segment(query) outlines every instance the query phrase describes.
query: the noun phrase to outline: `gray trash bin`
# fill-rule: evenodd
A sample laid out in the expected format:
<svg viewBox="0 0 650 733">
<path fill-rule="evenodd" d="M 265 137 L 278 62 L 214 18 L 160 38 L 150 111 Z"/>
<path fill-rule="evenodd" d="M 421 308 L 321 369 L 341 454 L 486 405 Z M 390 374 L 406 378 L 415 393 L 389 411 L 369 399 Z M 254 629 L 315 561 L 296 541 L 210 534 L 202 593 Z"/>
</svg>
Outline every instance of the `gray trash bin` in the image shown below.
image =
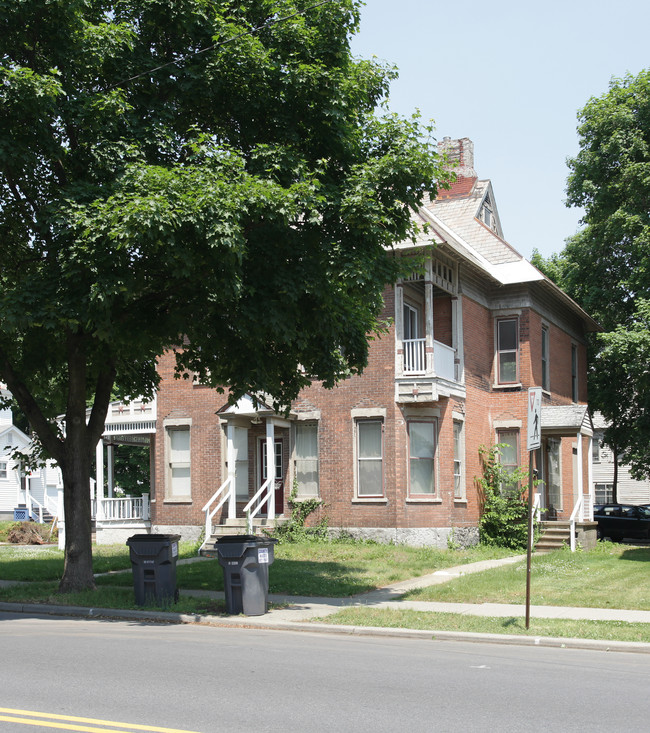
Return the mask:
<svg viewBox="0 0 650 733">
<path fill-rule="evenodd" d="M 136 604 L 141 605 L 152 604 L 165 605 L 178 600 L 178 592 L 176 586 L 176 566 L 178 555 L 178 543 L 181 535 L 147 534 L 140 534 L 129 537 L 126 543 L 130 550 L 135 598 Z"/>
<path fill-rule="evenodd" d="M 243 613 L 248 616 L 264 615 L 268 610 L 269 566 L 274 562 L 274 546 L 278 540 L 250 535 L 231 535 L 219 538 L 215 546 L 220 564 L 223 569 L 226 610 L 230 615 Z"/>
</svg>

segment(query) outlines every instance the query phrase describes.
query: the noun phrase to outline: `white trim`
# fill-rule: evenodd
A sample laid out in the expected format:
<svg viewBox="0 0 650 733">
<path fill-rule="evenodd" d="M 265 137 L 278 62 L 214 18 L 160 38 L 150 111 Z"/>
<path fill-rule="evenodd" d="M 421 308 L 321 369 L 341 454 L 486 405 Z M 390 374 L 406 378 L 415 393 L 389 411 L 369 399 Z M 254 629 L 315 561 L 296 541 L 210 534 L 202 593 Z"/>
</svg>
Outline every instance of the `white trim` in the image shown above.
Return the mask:
<svg viewBox="0 0 650 733">
<path fill-rule="evenodd" d="M 353 420 L 368 418 L 379 418 L 386 419 L 387 412 L 386 408 L 372 407 L 365 407 L 361 408 L 351 408 L 351 416 Z"/>
</svg>

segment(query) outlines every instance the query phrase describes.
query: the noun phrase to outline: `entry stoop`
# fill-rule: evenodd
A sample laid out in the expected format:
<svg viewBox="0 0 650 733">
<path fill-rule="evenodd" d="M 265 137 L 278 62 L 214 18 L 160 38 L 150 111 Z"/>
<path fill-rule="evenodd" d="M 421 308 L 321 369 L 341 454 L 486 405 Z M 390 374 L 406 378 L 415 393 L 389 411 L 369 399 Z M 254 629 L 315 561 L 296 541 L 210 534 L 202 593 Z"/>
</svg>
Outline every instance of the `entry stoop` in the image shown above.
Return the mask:
<svg viewBox="0 0 650 733">
<path fill-rule="evenodd" d="M 213 526 L 211 535 L 204 543 L 199 552 L 200 555 L 204 555 L 204 549 L 213 549 L 218 539 L 223 536 L 242 535 L 248 534 L 247 527 L 247 520 L 243 518 L 229 519 L 223 524 Z M 253 520 L 253 535 L 262 536 L 266 533 L 272 532 L 276 527 L 287 523 L 289 520 L 285 518 L 277 518 L 273 520 L 268 520 L 263 518 Z"/>
<path fill-rule="evenodd" d="M 535 546 L 535 552 L 550 552 L 570 545 L 570 520 L 560 521 L 544 521 L 540 523 L 541 534 L 539 539 Z"/>
</svg>

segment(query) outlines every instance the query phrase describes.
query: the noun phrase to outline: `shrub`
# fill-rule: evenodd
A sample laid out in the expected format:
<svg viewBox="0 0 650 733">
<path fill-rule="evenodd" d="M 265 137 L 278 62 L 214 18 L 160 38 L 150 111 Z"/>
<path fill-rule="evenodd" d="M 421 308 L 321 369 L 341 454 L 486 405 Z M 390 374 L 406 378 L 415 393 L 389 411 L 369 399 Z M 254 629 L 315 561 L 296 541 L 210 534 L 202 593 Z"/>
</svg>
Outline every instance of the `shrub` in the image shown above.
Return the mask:
<svg viewBox="0 0 650 733">
<path fill-rule="evenodd" d="M 324 505 L 323 500 L 312 498 L 301 501 L 297 501 L 297 488 L 294 484 L 288 503 L 291 509 L 291 517 L 286 524 L 277 526 L 270 535 L 282 542 L 297 542 L 309 539 L 317 539 L 322 540 L 329 539 L 328 526 L 328 521 L 325 516 L 315 525 L 311 527 L 306 527 L 306 520 L 311 514 Z"/>
<path fill-rule="evenodd" d="M 529 473 L 520 467 L 513 471 L 506 468 L 500 463 L 501 449 L 500 444 L 487 449 L 483 446 L 478 449 L 483 467 L 483 476 L 477 479 L 482 502 L 482 512 L 479 522 L 480 543 L 490 545 L 516 550 L 526 549 L 528 541 L 528 505 L 527 496 Z M 536 479 L 533 483 L 534 487 L 538 483 Z M 533 529 L 536 531 L 536 522 Z"/>
</svg>

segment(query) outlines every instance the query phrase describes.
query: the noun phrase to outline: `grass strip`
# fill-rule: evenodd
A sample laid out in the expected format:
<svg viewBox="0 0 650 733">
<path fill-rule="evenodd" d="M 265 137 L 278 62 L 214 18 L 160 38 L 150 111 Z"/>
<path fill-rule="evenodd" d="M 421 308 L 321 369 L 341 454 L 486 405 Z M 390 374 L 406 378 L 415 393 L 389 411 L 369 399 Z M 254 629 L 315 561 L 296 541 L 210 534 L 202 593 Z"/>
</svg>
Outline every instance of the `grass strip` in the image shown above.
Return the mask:
<svg viewBox="0 0 650 733">
<path fill-rule="evenodd" d="M 558 619 L 531 619 L 530 629 L 526 630 L 524 618 L 511 617 L 507 618 L 484 617 L 447 613 L 424 612 L 409 610 L 387 609 L 351 608 L 329 616 L 311 620 L 322 623 L 337 625 L 425 630 L 436 631 L 451 631 L 528 636 L 534 637 L 543 636 L 558 638 L 575 638 L 611 641 L 626 641 L 650 643 L 650 624 L 609 621 Z"/>
<path fill-rule="evenodd" d="M 650 610 L 650 585 L 647 580 L 650 563 L 650 548 L 599 542 L 594 550 L 573 553 L 568 549 L 533 557 L 531 576 L 531 603 L 537 605 L 549 605 Z M 521 604 L 525 602 L 526 566 L 523 562 L 461 577 L 444 584 L 411 591 L 403 597 L 409 600 L 481 603 L 489 602 Z"/>
<path fill-rule="evenodd" d="M 188 614 L 223 614 L 225 610 L 225 601 L 206 598 L 180 597 L 177 603 L 138 605 L 135 602 L 133 587 L 100 587 L 96 590 L 59 594 L 57 582 L 39 582 L 25 585 L 0 588 L 0 601 L 12 603 L 39 603 L 53 605 L 119 609 L 124 610 L 152 610 Z"/>
</svg>

